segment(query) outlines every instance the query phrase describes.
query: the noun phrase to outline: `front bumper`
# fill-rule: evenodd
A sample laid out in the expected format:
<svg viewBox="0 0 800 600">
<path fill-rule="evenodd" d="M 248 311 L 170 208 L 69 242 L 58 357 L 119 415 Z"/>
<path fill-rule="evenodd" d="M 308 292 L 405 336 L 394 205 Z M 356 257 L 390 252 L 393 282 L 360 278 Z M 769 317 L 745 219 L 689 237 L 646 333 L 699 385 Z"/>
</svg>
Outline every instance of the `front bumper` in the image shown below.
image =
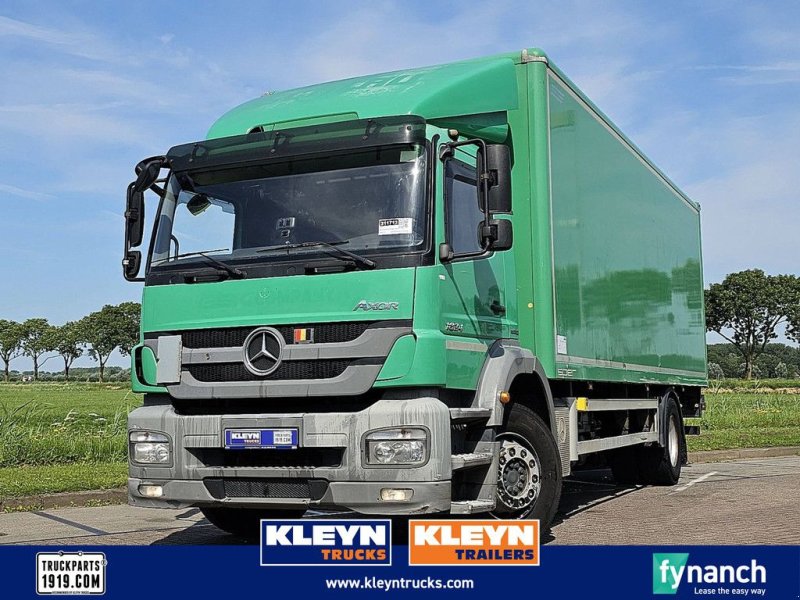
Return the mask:
<svg viewBox="0 0 800 600">
<path fill-rule="evenodd" d="M 420 397 L 418 392 L 414 395 L 394 392 L 361 411 L 349 412 L 212 415 L 184 415 L 176 413 L 171 405 L 144 406 L 129 414 L 129 430 L 143 429 L 165 433 L 171 439 L 173 462 L 171 466 L 146 466 L 130 463 L 128 488 L 130 504 L 143 507 L 236 506 L 270 509 L 311 508 L 354 511 L 366 514 L 422 514 L 448 511 L 451 503 L 451 460 L 450 415 L 448 407 L 435 397 Z M 246 466 L 228 464 L 225 453 L 250 453 L 258 450 L 224 450 L 224 430 L 234 428 L 272 428 L 295 427 L 299 429 L 300 448 L 306 451 L 334 452 L 342 459 L 336 464 L 291 464 L 293 450 L 281 450 L 281 467 L 249 461 Z M 363 437 L 370 430 L 399 426 L 425 427 L 429 432 L 428 461 L 414 468 L 364 465 Z M 413 495 L 409 501 L 381 501 L 381 491 L 385 488 L 413 489 Z M 158 498 L 147 498 L 138 492 L 141 484 L 162 486 L 163 494 Z M 299 493 L 310 481 L 312 493 Z"/>
</svg>

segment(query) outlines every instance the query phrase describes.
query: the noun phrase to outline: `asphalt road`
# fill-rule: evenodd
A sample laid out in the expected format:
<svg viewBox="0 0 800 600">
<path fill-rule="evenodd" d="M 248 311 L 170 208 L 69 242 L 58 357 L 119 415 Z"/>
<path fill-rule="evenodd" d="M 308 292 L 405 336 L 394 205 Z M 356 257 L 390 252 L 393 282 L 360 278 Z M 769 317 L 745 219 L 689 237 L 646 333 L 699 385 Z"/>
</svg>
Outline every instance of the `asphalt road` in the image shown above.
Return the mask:
<svg viewBox="0 0 800 600">
<path fill-rule="evenodd" d="M 560 509 L 551 533 L 544 543 L 559 544 L 800 544 L 800 456 L 698 464 L 685 467 L 679 484 L 673 487 L 622 487 L 615 485 L 608 470 L 584 471 L 565 481 Z M 178 510 L 140 509 L 122 505 L 92 508 L 69 508 L 0 515 L 0 544 L 86 545 L 209 544 L 238 544 L 238 540 L 209 524 L 196 509 Z"/>
</svg>

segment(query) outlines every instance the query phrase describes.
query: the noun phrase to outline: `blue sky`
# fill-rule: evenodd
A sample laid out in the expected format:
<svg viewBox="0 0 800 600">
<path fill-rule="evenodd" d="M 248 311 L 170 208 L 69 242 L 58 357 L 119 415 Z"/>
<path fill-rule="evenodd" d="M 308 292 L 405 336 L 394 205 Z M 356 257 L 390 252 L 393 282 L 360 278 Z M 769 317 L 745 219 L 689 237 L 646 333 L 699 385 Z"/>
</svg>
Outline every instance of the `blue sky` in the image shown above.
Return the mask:
<svg viewBox="0 0 800 600">
<path fill-rule="evenodd" d="M 500 0 L 476 2 L 274 2 L 22 2 L 3 0 L 0 15 L 0 318 L 48 317 L 55 325 L 80 317 L 102 305 L 141 297 L 139 285 L 124 283 L 120 271 L 123 199 L 135 162 L 175 144 L 202 138 L 215 118 L 233 106 L 266 92 L 356 75 L 431 64 L 534 46 L 544 47 L 553 59 L 674 181 L 703 206 L 705 281 L 718 281 L 728 272 L 758 266 L 769 272 L 798 272 L 800 161 L 800 2 L 515 2 Z M 21 358 L 13 367 L 29 368 Z"/>
</svg>

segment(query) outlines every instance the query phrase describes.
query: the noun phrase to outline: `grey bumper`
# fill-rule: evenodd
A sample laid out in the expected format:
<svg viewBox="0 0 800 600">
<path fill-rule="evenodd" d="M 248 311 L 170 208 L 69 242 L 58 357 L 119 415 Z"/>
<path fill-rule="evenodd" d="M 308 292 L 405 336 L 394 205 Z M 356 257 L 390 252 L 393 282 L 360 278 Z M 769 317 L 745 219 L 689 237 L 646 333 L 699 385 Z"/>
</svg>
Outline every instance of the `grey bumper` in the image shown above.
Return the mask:
<svg viewBox="0 0 800 600">
<path fill-rule="evenodd" d="M 435 397 L 403 397 L 395 393 L 358 412 L 294 413 L 263 415 L 179 415 L 168 405 L 148 406 L 137 409 L 129 415 L 129 430 L 143 429 L 165 433 L 171 439 L 173 458 L 172 466 L 158 467 L 130 464 L 129 501 L 135 506 L 175 508 L 192 506 L 221 505 L 269 508 L 299 508 L 344 509 L 369 514 L 421 514 L 450 510 L 451 449 L 449 408 Z M 265 466 L 225 466 L 205 460 L 209 456 L 219 456 L 223 452 L 256 452 L 251 450 L 224 450 L 224 429 L 294 427 L 299 429 L 300 448 L 332 449 L 342 453 L 339 465 Z M 373 466 L 364 464 L 363 437 L 369 430 L 400 426 L 416 426 L 426 428 L 429 433 L 428 460 L 424 465 L 412 468 Z M 294 482 L 313 481 L 320 484 L 320 494 L 306 496 L 282 497 L 273 493 L 256 497 L 238 494 L 233 497 L 220 493 L 210 483 L 222 481 L 261 480 Z M 383 502 L 380 498 L 382 488 L 413 489 L 413 498 L 403 502 Z M 146 498 L 138 491 L 141 484 L 161 485 L 164 493 L 160 498 Z"/>
</svg>

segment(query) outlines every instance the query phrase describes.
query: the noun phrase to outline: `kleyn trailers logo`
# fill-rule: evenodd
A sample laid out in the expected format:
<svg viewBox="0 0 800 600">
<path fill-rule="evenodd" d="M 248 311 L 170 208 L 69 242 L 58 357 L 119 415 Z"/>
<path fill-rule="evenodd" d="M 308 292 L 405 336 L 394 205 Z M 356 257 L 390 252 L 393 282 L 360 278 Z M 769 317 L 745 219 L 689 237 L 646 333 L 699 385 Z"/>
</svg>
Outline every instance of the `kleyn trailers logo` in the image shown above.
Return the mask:
<svg viewBox="0 0 800 600">
<path fill-rule="evenodd" d="M 528 521 L 510 520 L 410 520 L 409 525 L 409 565 L 504 565 L 539 566 L 539 522 L 535 520 Z"/>
<path fill-rule="evenodd" d="M 351 566 L 380 565 L 391 566 L 391 520 L 315 520 L 300 519 L 296 520 L 261 520 L 261 566 L 314 566 L 347 565 Z"/>
<path fill-rule="evenodd" d="M 688 564 L 689 553 L 653 553 L 653 594 L 676 594 L 684 583 L 691 587 L 691 595 L 738 595 L 761 596 L 766 594 L 767 569 L 753 558 L 749 564 L 729 565 L 706 565 Z"/>
</svg>

